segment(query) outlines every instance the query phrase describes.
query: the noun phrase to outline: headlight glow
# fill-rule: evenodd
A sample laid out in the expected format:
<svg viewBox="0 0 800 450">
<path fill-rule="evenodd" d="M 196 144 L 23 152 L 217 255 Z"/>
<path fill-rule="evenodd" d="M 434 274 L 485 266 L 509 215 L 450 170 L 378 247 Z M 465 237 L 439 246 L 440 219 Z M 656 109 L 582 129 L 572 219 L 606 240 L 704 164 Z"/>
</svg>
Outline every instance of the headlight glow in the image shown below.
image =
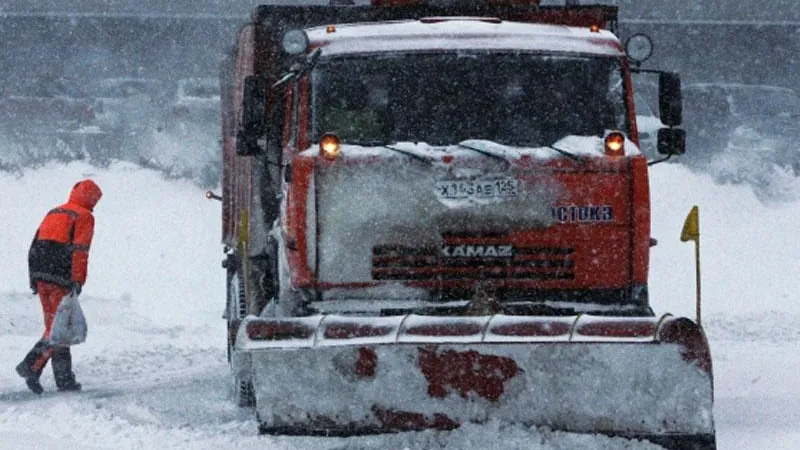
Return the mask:
<svg viewBox="0 0 800 450">
<path fill-rule="evenodd" d="M 328 160 L 333 160 L 337 159 L 340 155 L 341 151 L 340 145 L 340 141 L 339 137 L 335 134 L 331 133 L 325 133 L 320 140 L 319 149 L 320 147 L 320 156 Z"/>
<path fill-rule="evenodd" d="M 604 140 L 604 151 L 606 155 L 611 156 L 624 156 L 625 150 L 624 146 L 625 140 L 624 134 L 618 131 L 612 131 L 607 134 Z"/>
</svg>

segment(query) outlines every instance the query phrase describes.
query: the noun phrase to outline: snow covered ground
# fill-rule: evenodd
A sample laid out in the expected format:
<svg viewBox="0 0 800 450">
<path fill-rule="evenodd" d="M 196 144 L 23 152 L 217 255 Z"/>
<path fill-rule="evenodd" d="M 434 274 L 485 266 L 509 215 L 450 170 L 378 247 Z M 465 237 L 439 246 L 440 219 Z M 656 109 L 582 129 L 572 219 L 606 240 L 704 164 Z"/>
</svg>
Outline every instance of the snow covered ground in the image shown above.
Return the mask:
<svg viewBox="0 0 800 450">
<path fill-rule="evenodd" d="M 658 449 L 648 443 L 491 424 L 465 427 L 452 432 L 426 432 L 344 439 L 258 436 L 255 418 L 231 403 L 225 354 L 224 305 L 224 274 L 221 265 L 219 203 L 206 200 L 203 191 L 190 182 L 165 180 L 159 173 L 122 162 L 100 170 L 82 163 L 52 165 L 15 175 L 0 172 L 0 235 L 0 420 L 0 450 L 15 449 L 332 449 Z M 694 204 L 700 207 L 703 290 L 703 323 L 709 335 L 714 361 L 718 445 L 721 450 L 800 449 L 800 328 L 800 296 L 797 291 L 800 268 L 800 241 L 795 239 L 800 203 L 786 200 L 763 204 L 747 186 L 716 185 L 707 175 L 697 174 L 678 164 L 660 164 L 652 169 L 653 235 L 659 242 L 652 252 L 651 301 L 657 311 L 694 317 L 694 247 L 678 240 L 684 218 Z M 27 290 L 27 250 L 35 228 L 48 208 L 65 201 L 73 182 L 85 177 L 93 177 L 106 193 L 96 209 L 96 232 L 82 304 L 89 323 L 88 342 L 73 348 L 74 368 L 86 391 L 78 394 L 56 394 L 49 367 L 41 380 L 48 391 L 40 399 L 28 393 L 13 368 L 42 333 L 39 301 Z M 800 195 L 800 181 L 793 180 L 785 188 Z"/>
</svg>

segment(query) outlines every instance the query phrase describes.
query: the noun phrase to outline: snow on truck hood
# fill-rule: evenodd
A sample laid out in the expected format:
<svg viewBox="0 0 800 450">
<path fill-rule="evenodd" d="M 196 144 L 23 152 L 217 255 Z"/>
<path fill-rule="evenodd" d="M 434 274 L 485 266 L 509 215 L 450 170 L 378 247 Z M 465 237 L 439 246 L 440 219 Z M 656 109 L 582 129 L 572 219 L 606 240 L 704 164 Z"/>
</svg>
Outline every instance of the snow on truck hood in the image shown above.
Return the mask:
<svg viewBox="0 0 800 450">
<path fill-rule="evenodd" d="M 412 154 L 423 159 L 430 159 L 432 163 L 436 163 L 439 155 L 446 154 L 456 155 L 463 154 L 475 155 L 475 150 L 469 148 L 480 149 L 501 157 L 510 162 L 517 160 L 524 156 L 544 161 L 554 159 L 561 159 L 566 158 L 558 150 L 564 151 L 580 157 L 600 157 L 604 156 L 603 148 L 604 142 L 603 138 L 592 136 L 567 136 L 547 147 L 524 147 L 508 146 L 491 141 L 476 139 L 466 140 L 458 144 L 447 146 L 432 146 L 426 143 L 400 142 L 386 146 L 367 146 L 343 144 L 341 148 L 341 158 L 345 160 L 353 158 L 375 157 L 386 158 L 408 158 Z M 642 153 L 634 142 L 626 138 L 625 145 L 625 156 L 634 156 Z M 318 151 L 317 145 L 313 145 L 300 154 L 315 155 Z"/>
<path fill-rule="evenodd" d="M 343 145 L 339 159 L 329 164 L 321 164 L 315 175 L 315 187 L 308 199 L 310 209 L 315 211 L 317 225 L 307 228 L 308 241 L 316 240 L 315 253 L 309 259 L 316 262 L 318 280 L 331 283 L 373 282 L 373 249 L 391 245 L 413 248 L 434 248 L 442 244 L 442 234 L 454 233 L 510 232 L 535 226 L 546 227 L 553 223 L 553 204 L 565 193 L 561 182 L 551 177 L 536 177 L 526 173 L 525 167 L 569 158 L 550 148 L 518 148 L 481 140 L 467 140 L 458 145 L 436 147 L 423 143 L 404 142 L 382 147 L 366 147 Z M 602 161 L 602 137 L 570 136 L 557 141 L 553 146 L 587 161 L 591 159 Z M 512 195 L 454 196 L 452 184 L 472 179 L 497 192 L 507 189 L 517 192 Z M 417 293 L 390 289 L 385 294 L 394 298 L 421 299 Z M 319 151 L 314 146 L 303 153 L 302 158 L 315 158 Z M 630 156 L 640 153 L 631 142 L 627 151 Z M 458 164 L 447 163 L 445 156 L 454 156 Z M 575 170 L 581 170 L 582 162 L 575 162 Z M 373 167 L 365 171 L 362 162 Z"/>
<path fill-rule="evenodd" d="M 322 47 L 325 54 L 344 54 L 383 51 L 403 51 L 441 49 L 456 50 L 479 49 L 562 52 L 611 56 L 624 56 L 623 51 L 618 39 L 607 30 L 592 32 L 587 28 L 508 22 L 493 23 L 474 19 L 452 20 L 437 22 L 406 21 L 374 24 L 346 24 L 336 25 L 336 32 L 328 33 L 325 26 L 308 29 L 309 38 L 313 45 Z"/>
</svg>

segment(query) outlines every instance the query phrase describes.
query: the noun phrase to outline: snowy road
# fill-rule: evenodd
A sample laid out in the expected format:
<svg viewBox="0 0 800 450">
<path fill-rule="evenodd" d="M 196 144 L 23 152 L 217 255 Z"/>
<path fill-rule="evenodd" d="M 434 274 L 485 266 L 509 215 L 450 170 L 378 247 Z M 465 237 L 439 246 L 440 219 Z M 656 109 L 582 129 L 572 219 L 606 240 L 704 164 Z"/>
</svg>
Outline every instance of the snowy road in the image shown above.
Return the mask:
<svg viewBox="0 0 800 450">
<path fill-rule="evenodd" d="M 156 173 L 121 164 L 102 171 L 79 164 L 48 167 L 20 178 L 0 173 L 0 211 L 4 211 L 0 267 L 0 337 L 0 450 L 77 448 L 84 449 L 366 449 L 657 449 L 653 444 L 489 424 L 465 427 L 452 432 L 427 432 L 345 439 L 257 436 L 257 423 L 248 411 L 235 407 L 229 396 L 223 319 L 224 275 L 220 265 L 218 203 L 208 202 L 200 190 L 188 183 L 162 180 Z M 675 165 L 654 167 L 654 233 L 660 242 L 654 251 L 652 297 L 656 309 L 686 315 L 693 314 L 692 248 L 676 241 L 683 219 L 692 204 L 701 204 L 701 228 L 707 237 L 704 322 L 710 338 L 714 360 L 718 441 L 720 450 L 800 449 L 800 327 L 800 304 L 797 300 L 796 267 L 800 258 L 800 244 L 793 240 L 794 231 L 784 226 L 800 214 L 800 204 L 761 205 L 742 187 L 720 187 Z M 96 210 L 97 228 L 83 305 L 90 326 L 88 342 L 73 349 L 76 372 L 86 391 L 75 394 L 47 393 L 39 399 L 28 393 L 12 369 L 42 332 L 39 303 L 27 290 L 26 254 L 31 235 L 46 209 L 64 200 L 73 182 L 90 174 L 107 193 Z M 773 274 L 762 287 L 747 276 L 754 273 Z M 49 368 L 42 379 L 45 389 L 54 390 Z M 735 226 L 719 218 L 737 210 Z M 742 254 L 749 257 L 732 266 L 729 259 Z"/>
</svg>

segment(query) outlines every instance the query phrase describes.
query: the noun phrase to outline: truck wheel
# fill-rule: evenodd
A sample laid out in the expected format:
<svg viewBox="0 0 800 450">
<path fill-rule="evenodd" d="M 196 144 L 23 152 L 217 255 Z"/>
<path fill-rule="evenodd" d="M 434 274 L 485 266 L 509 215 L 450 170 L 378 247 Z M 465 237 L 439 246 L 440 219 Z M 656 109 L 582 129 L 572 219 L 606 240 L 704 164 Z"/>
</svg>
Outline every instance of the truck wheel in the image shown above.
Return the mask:
<svg viewBox="0 0 800 450">
<path fill-rule="evenodd" d="M 237 406 L 245 408 L 251 408 L 256 406 L 256 401 L 254 387 L 252 381 L 241 381 L 238 377 L 234 377 L 234 391 Z"/>
<path fill-rule="evenodd" d="M 247 305 L 245 295 L 244 280 L 241 274 L 241 268 L 237 265 L 236 270 L 229 272 L 227 296 L 228 303 L 227 314 L 228 336 L 227 340 L 228 358 L 233 380 L 233 392 L 236 404 L 241 407 L 255 407 L 255 395 L 252 380 L 243 378 L 241 373 L 250 373 L 249 361 L 235 355 L 235 349 L 236 335 L 242 320 L 247 314 Z M 244 365 L 248 367 L 239 367 Z"/>
</svg>

